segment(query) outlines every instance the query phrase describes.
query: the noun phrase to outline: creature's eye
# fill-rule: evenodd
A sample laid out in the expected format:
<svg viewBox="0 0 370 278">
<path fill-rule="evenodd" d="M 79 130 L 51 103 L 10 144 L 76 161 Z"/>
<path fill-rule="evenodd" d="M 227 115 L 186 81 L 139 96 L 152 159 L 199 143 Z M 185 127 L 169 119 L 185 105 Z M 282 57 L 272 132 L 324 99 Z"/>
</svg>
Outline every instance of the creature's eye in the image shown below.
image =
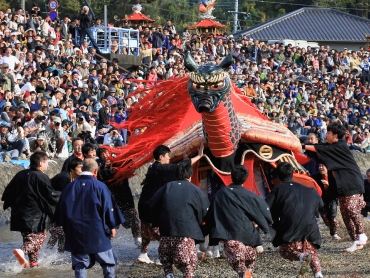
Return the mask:
<svg viewBox="0 0 370 278">
<path fill-rule="evenodd" d="M 213 84 L 210 86 L 210 90 L 218 90 L 224 86 L 224 81 L 220 81 L 220 82 Z"/>
<path fill-rule="evenodd" d="M 204 90 L 205 87 L 203 87 L 205 86 L 200 84 L 194 83 L 192 83 L 192 88 L 195 90 Z"/>
</svg>

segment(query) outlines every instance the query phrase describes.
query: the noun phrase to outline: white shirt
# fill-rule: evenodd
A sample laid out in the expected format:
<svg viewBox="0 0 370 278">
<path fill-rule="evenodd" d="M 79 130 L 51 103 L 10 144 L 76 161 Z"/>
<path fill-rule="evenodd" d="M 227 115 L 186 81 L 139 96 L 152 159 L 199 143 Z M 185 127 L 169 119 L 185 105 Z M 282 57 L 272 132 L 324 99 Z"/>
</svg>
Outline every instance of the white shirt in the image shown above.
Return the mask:
<svg viewBox="0 0 370 278">
<path fill-rule="evenodd" d="M 9 71 L 13 71 L 15 69 L 15 65 L 20 63 L 20 61 L 15 56 L 11 55 L 12 56 L 7 57 L 9 56 L 2 56 L 4 57 L 0 60 L 0 64 L 7 63 L 9 66 Z"/>
<path fill-rule="evenodd" d="M 27 91 L 31 92 L 32 91 L 36 91 L 35 85 L 34 87 L 30 82 L 28 82 L 20 89 L 23 91 Z"/>
</svg>

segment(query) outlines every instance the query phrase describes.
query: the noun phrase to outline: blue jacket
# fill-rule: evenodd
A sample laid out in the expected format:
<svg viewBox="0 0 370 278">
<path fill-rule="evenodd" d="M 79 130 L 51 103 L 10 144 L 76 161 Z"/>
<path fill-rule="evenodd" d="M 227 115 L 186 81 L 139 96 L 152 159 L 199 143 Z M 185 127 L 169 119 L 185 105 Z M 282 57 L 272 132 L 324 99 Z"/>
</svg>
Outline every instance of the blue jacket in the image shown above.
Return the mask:
<svg viewBox="0 0 370 278">
<path fill-rule="evenodd" d="M 4 106 L 7 101 L 8 100 L 4 99 L 0 101 L 0 113 L 4 111 Z M 17 107 L 17 106 L 14 100 L 12 98 L 10 101 L 13 107 Z"/>
<path fill-rule="evenodd" d="M 70 183 L 63 189 L 58 206 L 56 210 L 55 216 L 58 226 L 62 226 L 66 236 L 65 245 L 65 250 L 72 253 L 83 254 L 93 254 L 106 251 L 112 249 L 110 238 L 111 234 L 111 230 L 118 226 L 125 221 L 123 216 L 111 194 L 107 186 L 90 175 L 81 175 L 74 181 Z"/>
</svg>

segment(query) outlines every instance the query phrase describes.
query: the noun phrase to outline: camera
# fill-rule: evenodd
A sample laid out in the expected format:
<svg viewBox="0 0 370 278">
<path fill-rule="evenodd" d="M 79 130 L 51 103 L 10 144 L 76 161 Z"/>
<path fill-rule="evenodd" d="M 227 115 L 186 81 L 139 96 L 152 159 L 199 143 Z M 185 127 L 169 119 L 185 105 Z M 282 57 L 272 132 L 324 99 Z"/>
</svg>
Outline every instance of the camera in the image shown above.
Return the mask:
<svg viewBox="0 0 370 278">
<path fill-rule="evenodd" d="M 21 122 L 17 122 L 16 124 L 18 127 L 23 125 L 22 124 Z"/>
<path fill-rule="evenodd" d="M 35 118 L 38 120 L 42 121 L 46 120 L 46 117 L 44 116 L 39 115 Z"/>
<path fill-rule="evenodd" d="M 85 130 L 81 131 L 82 132 L 78 134 L 78 137 L 83 139 L 84 143 L 89 143 L 96 144 L 96 143 L 95 139 L 91 136 L 91 132 L 89 131 L 83 131 Z"/>
</svg>

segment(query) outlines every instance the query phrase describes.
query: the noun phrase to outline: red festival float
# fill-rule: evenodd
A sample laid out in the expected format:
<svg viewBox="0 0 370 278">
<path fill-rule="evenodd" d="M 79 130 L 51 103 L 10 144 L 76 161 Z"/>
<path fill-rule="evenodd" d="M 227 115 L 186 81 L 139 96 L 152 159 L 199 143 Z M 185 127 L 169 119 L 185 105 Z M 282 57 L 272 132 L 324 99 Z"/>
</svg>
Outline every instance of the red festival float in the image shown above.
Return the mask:
<svg viewBox="0 0 370 278">
<path fill-rule="evenodd" d="M 231 183 L 230 170 L 234 164 L 243 164 L 249 169 L 250 175 L 244 186 L 250 190 L 262 196 L 268 193 L 271 187 L 278 184 L 274 178 L 274 170 L 279 162 L 283 161 L 291 163 L 295 167 L 294 180 L 310 187 L 314 187 L 321 193 L 320 189 L 317 185 L 308 175 L 305 169 L 296 161 L 298 157 L 303 164 L 300 141 L 286 127 L 272 122 L 261 113 L 251 102 L 230 80 L 228 75 L 225 71 L 232 63 L 231 55 L 224 58 L 220 65 L 209 64 L 198 67 L 189 53 L 185 60 L 185 65 L 190 72 L 190 77 L 159 82 L 152 87 L 147 94 L 139 103 L 135 105 L 129 119 L 118 127 L 128 129 L 131 135 L 128 144 L 124 147 L 110 150 L 116 155 L 114 166 L 117 171 L 115 177 L 117 181 L 134 176 L 138 168 L 152 160 L 152 152 L 160 144 L 167 145 L 172 150 L 171 163 L 183 159 L 184 154 L 191 156 L 196 154 L 201 142 L 205 144 L 204 158 L 196 165 L 192 182 L 199 185 L 201 180 L 209 179 L 213 182 L 227 185 Z"/>
<path fill-rule="evenodd" d="M 243 186 L 260 195 L 265 196 L 273 186 L 278 184 L 278 180 L 275 176 L 275 169 L 280 161 L 291 163 L 295 169 L 294 180 L 309 187 L 315 187 L 321 195 L 321 190 L 314 180 L 309 177 L 307 171 L 298 163 L 297 159 L 302 163 L 308 162 L 305 157 L 300 154 L 302 150 L 299 139 L 295 136 L 284 126 L 272 122 L 261 113 L 251 102 L 230 80 L 228 74 L 224 71 L 231 65 L 233 60 L 231 55 L 224 58 L 220 65 L 207 64 L 199 67 L 189 53 L 185 59 L 185 66 L 190 72 L 189 77 L 158 82 L 152 86 L 148 93 L 133 109 L 128 120 L 118 127 L 127 128 L 131 135 L 128 144 L 124 147 L 110 150 L 116 155 L 114 166 L 116 170 L 116 182 L 133 176 L 138 168 L 153 160 L 152 152 L 157 146 L 162 144 L 168 146 L 172 152 L 171 162 L 176 162 L 186 156 L 191 156 L 196 154 L 201 143 L 205 144 L 204 156 L 195 167 L 192 182 L 198 185 L 207 183 L 208 194 L 223 185 L 229 185 L 231 182 L 230 171 L 235 164 L 243 164 L 248 168 L 250 175 Z M 201 28 L 201 32 L 216 32 L 224 26 L 216 21 L 212 14 L 216 0 L 202 1 L 198 8 L 202 20 L 192 27 Z M 213 30 L 215 23 L 217 28 Z"/>
</svg>

